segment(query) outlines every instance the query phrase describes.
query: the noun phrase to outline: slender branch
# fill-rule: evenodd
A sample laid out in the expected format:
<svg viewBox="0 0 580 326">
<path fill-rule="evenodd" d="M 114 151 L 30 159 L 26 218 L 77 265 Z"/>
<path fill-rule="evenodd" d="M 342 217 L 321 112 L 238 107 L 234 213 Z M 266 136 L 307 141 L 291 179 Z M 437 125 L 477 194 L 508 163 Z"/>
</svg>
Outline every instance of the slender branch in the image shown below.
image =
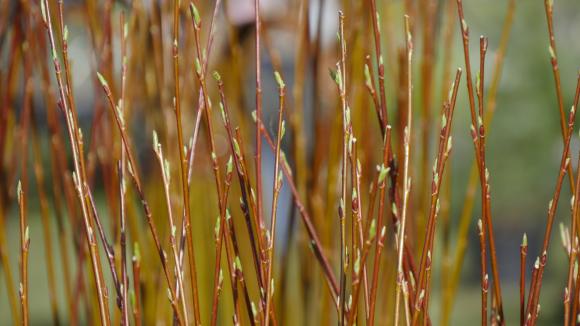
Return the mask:
<svg viewBox="0 0 580 326">
<path fill-rule="evenodd" d="M 527 240 L 527 235 L 524 233 L 521 246 L 520 244 L 520 283 L 519 281 L 520 289 L 520 325 L 523 326 L 525 321 L 525 288 L 526 282 L 525 284 L 526 272 L 526 260 L 528 247 Z"/>
<path fill-rule="evenodd" d="M 20 275 L 21 281 L 19 290 L 21 302 L 22 325 L 27 326 L 29 325 L 29 318 L 28 279 L 28 255 L 30 242 L 29 229 L 27 222 L 26 204 L 24 195 L 20 181 L 19 180 L 17 188 L 17 195 L 19 207 L 19 217 L 21 250 Z"/>
<path fill-rule="evenodd" d="M 479 95 L 479 110 L 477 113 L 475 106 L 474 92 L 469 55 L 469 29 L 465 20 L 463 12 L 462 0 L 457 0 L 458 14 L 459 22 L 461 27 L 467 78 L 467 86 L 469 101 L 469 105 L 471 116 L 471 130 L 482 191 L 482 219 L 484 227 L 486 227 L 490 250 L 491 267 L 492 271 L 494 290 L 494 298 L 498 308 L 498 315 L 500 324 L 505 324 L 501 294 L 501 290 L 498 265 L 497 262 L 494 236 L 489 204 L 489 189 L 487 177 L 488 173 L 485 164 L 485 127 L 483 121 L 483 82 L 479 81 L 477 87 L 476 91 Z M 480 75 L 478 79 L 482 78 L 487 42 L 483 36 L 480 40 Z"/>
<path fill-rule="evenodd" d="M 174 5 L 173 56 L 174 88 L 174 102 L 175 116 L 177 127 L 178 148 L 179 156 L 180 176 L 182 187 L 182 193 L 184 206 L 185 222 L 185 231 L 186 237 L 190 271 L 191 287 L 193 298 L 194 322 L 198 325 L 202 324 L 199 308 L 199 298 L 197 280 L 197 275 L 193 242 L 193 236 L 191 230 L 191 221 L 190 208 L 189 189 L 186 176 L 187 170 L 187 163 L 184 152 L 184 148 L 181 111 L 181 104 L 179 78 L 179 48 L 178 44 L 179 38 L 179 6 L 180 0 L 175 0 Z M 183 292 L 182 299 L 184 309 L 183 313 L 187 324 L 187 313 L 184 299 L 186 294 Z M 176 266 L 179 270 L 179 265 Z"/>
<path fill-rule="evenodd" d="M 269 325 L 271 303 L 274 289 L 274 278 L 272 277 L 273 269 L 274 252 L 276 237 L 276 224 L 277 216 L 278 200 L 283 180 L 283 176 L 280 170 L 280 155 L 282 138 L 284 137 L 285 129 L 285 121 L 283 120 L 284 112 L 285 90 L 285 84 L 278 72 L 275 72 L 276 79 L 278 83 L 279 93 L 279 100 L 278 129 L 275 153 L 274 178 L 272 191 L 273 191 L 270 225 L 270 236 L 265 237 L 269 242 L 266 249 L 268 253 L 265 288 L 266 298 L 266 303 L 264 313 L 265 325 Z"/>
<path fill-rule="evenodd" d="M 43 20 L 49 38 L 49 42 L 51 46 L 52 56 L 60 98 L 60 104 L 64 112 L 68 132 L 72 150 L 75 169 L 75 181 L 83 217 L 85 232 L 89 246 L 92 266 L 96 289 L 98 295 L 99 311 L 101 322 L 105 325 L 109 325 L 110 321 L 109 310 L 108 305 L 105 298 L 106 294 L 100 259 L 95 240 L 93 236 L 93 228 L 92 223 L 89 217 L 89 207 L 85 191 L 85 187 L 81 186 L 86 180 L 82 147 L 82 135 L 75 118 L 76 111 L 73 105 L 69 110 L 69 103 L 72 102 L 71 92 L 67 92 L 69 98 L 65 94 L 65 88 L 61 74 L 60 64 L 56 52 L 55 39 L 52 25 L 49 5 L 47 0 L 42 0 L 41 5 Z M 67 64 L 65 59 L 65 68 Z"/>
<path fill-rule="evenodd" d="M 152 213 L 148 202 L 145 198 L 141 180 L 138 173 L 136 161 L 132 152 L 123 118 L 120 116 L 118 107 L 116 106 L 110 89 L 105 79 L 99 74 L 99 78 L 107 99 L 115 121 L 120 132 L 127 156 L 128 170 L 139 196 L 151 234 L 152 234 L 156 249 L 160 258 L 167 284 L 171 295 L 169 299 L 174 312 L 178 316 L 178 320 L 181 324 L 181 318 L 176 300 L 176 293 L 173 284 L 172 284 L 167 262 L 167 257 L 160 242 L 157 230 L 153 222 Z"/>
<path fill-rule="evenodd" d="M 134 254 L 132 258 L 132 263 L 134 294 L 133 310 L 133 314 L 135 325 L 140 326 L 142 325 L 141 304 L 141 274 L 140 270 L 141 258 L 138 244 L 135 242 L 134 249 Z"/>
<path fill-rule="evenodd" d="M 407 60 L 407 115 L 406 126 L 404 130 L 404 153 L 403 176 L 403 202 L 400 225 L 397 234 L 397 239 L 398 243 L 397 248 L 397 282 L 395 308 L 395 325 L 398 325 L 399 319 L 399 312 L 401 288 L 404 276 L 402 267 L 404 247 L 405 237 L 405 232 L 408 202 L 411 187 L 409 173 L 410 147 L 412 128 L 412 63 L 413 45 L 410 27 L 409 16 L 405 15 L 404 19 L 405 23 L 405 30 L 406 36 L 405 40 Z"/>
<path fill-rule="evenodd" d="M 422 294 L 428 293 L 430 285 L 426 279 L 428 278 L 427 273 L 431 270 L 430 263 L 434 245 L 435 231 L 437 218 L 440 206 L 439 201 L 439 195 L 442 182 L 444 178 L 445 166 L 449 156 L 452 146 L 451 129 L 462 70 L 458 68 L 455 79 L 449 91 L 449 95 L 443 105 L 443 111 L 441 121 L 440 139 L 437 154 L 433 168 L 430 205 L 425 238 L 420 264 L 418 288 L 415 301 L 416 308 L 413 314 L 413 324 L 417 324 L 419 312 L 428 310 L 422 305 L 428 305 L 428 299 L 421 303 L 418 297 Z"/>
<path fill-rule="evenodd" d="M 574 106 L 572 108 L 569 115 L 567 137 L 562 154 L 559 174 L 557 179 L 556 186 L 552 200 L 550 201 L 543 243 L 540 256 L 539 257 L 539 266 L 536 279 L 534 281 L 533 285 L 534 291 L 530 290 L 526 310 L 527 314 L 531 315 L 530 323 L 534 324 L 537 317 L 536 314 L 538 301 L 539 299 L 543 276 L 543 272 L 547 261 L 547 253 L 551 237 L 551 232 L 559 200 L 563 180 L 570 163 L 569 153 L 571 137 L 573 131 L 576 111 Z M 527 319 L 526 324 L 529 323 Z"/>
</svg>

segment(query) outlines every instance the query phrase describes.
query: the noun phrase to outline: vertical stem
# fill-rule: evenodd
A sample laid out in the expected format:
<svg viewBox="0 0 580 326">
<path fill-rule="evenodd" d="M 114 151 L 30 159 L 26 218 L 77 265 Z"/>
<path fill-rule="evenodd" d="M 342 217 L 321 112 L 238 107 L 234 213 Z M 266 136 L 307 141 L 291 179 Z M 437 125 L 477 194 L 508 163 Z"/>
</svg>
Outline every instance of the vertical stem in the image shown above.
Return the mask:
<svg viewBox="0 0 580 326">
<path fill-rule="evenodd" d="M 340 233 L 340 269 L 339 320 L 342 325 L 344 322 L 345 308 L 347 262 L 346 255 L 347 248 L 346 239 L 346 230 L 345 226 L 346 222 L 345 210 L 347 179 L 347 165 L 348 161 L 347 158 L 348 144 L 350 132 L 350 115 L 346 99 L 346 43 L 344 37 L 344 13 L 339 10 L 339 26 L 340 48 L 340 60 L 338 67 L 337 75 L 340 75 L 340 82 L 337 82 L 340 94 L 340 98 L 342 110 L 342 126 L 343 128 L 341 180 L 341 195 L 338 213 L 339 213 Z"/>
<path fill-rule="evenodd" d="M 138 245 L 139 244 L 135 243 L 134 248 L 134 254 L 132 258 L 133 281 L 134 291 L 134 297 L 135 297 L 133 309 L 133 314 L 135 325 L 140 326 L 142 325 L 141 304 L 141 276 L 140 267 L 141 259 Z"/>
<path fill-rule="evenodd" d="M 129 326 L 128 299 L 128 288 L 129 284 L 127 272 L 126 257 L 126 183 L 125 179 L 126 161 L 125 146 L 121 141 L 121 159 L 119 164 L 120 200 L 120 234 L 121 256 L 121 279 L 122 317 L 122 325 Z M 121 94 L 120 101 L 121 113 L 125 119 L 126 107 L 126 90 L 127 68 L 127 52 L 126 41 L 128 30 L 128 26 L 126 25 L 124 12 L 121 12 L 120 20 L 121 36 Z"/>
<path fill-rule="evenodd" d="M 69 97 L 65 96 L 65 85 L 62 78 L 60 64 L 56 52 L 55 39 L 52 24 L 48 0 L 42 0 L 41 5 L 43 16 L 43 21 L 48 33 L 60 98 L 60 103 L 64 112 L 72 150 L 75 169 L 74 180 L 82 210 L 83 222 L 89 247 L 91 262 L 98 297 L 99 311 L 102 324 L 109 325 L 110 319 L 108 304 L 106 298 L 106 294 L 104 280 L 101 267 L 100 257 L 94 235 L 93 226 L 90 217 L 89 208 L 85 186 L 86 178 L 82 146 L 82 135 L 76 121 L 76 111 L 72 105 L 69 109 L 68 102 L 73 102 L 71 98 L 72 94 L 68 91 Z M 65 59 L 65 68 L 67 63 Z"/>
<path fill-rule="evenodd" d="M 412 130 L 412 58 L 413 48 L 412 37 L 410 29 L 409 16 L 404 15 L 406 38 L 407 72 L 407 106 L 407 117 L 406 126 L 404 130 L 404 153 L 403 176 L 403 203 L 399 230 L 397 233 L 397 242 L 398 240 L 397 253 L 398 257 L 397 262 L 397 282 L 395 308 L 395 325 L 398 325 L 399 319 L 399 312 L 401 288 L 404 277 L 402 264 L 404 247 L 406 219 L 408 202 L 410 190 L 409 163 L 410 155 L 410 145 Z"/>
<path fill-rule="evenodd" d="M 18 183 L 17 193 L 19 208 L 19 217 L 21 248 L 21 265 L 20 271 L 21 275 L 20 290 L 19 288 L 21 303 L 22 325 L 29 326 L 28 280 L 28 254 L 30 241 L 29 234 L 29 228 L 27 224 L 26 210 L 25 212 L 26 204 L 25 199 L 20 181 Z"/>
<path fill-rule="evenodd" d="M 185 157 L 181 116 L 179 76 L 179 49 L 178 45 L 179 37 L 179 0 L 174 0 L 173 52 L 174 90 L 174 99 L 175 115 L 177 127 L 178 148 L 180 163 L 180 174 L 185 215 L 185 226 L 189 266 L 190 268 L 191 285 L 193 300 L 194 316 L 195 324 L 198 325 L 202 324 L 199 308 L 199 298 L 197 280 L 197 275 L 194 250 L 193 241 L 193 236 L 191 230 L 190 202 L 189 199 L 189 188 L 187 182 L 187 161 Z M 181 297 L 184 303 L 185 292 Z M 185 317 L 188 311 L 183 311 Z M 176 268 L 180 269 L 178 264 Z"/>
<path fill-rule="evenodd" d="M 261 62 L 260 39 L 261 29 L 260 6 L 260 0 L 254 0 L 255 22 L 255 53 L 256 85 L 255 89 L 256 115 L 256 128 L 255 132 L 256 142 L 255 155 L 256 183 L 257 217 L 259 224 L 259 232 L 258 236 L 262 236 L 261 231 L 262 233 L 264 227 L 263 222 L 262 180 L 262 164 L 261 160 L 262 142 L 261 134 L 262 112 L 262 99 L 261 76 Z"/>
<path fill-rule="evenodd" d="M 520 288 L 520 325 L 523 326 L 525 321 L 525 286 L 526 266 L 527 248 L 528 250 L 527 240 L 527 236 L 524 232 L 524 234 L 520 248 L 520 280 L 519 284 Z"/>
<path fill-rule="evenodd" d="M 482 218 L 483 224 L 487 229 L 494 289 L 494 297 L 497 304 L 499 320 L 500 324 L 505 324 L 503 313 L 503 306 L 501 296 L 501 290 L 499 274 L 499 268 L 497 263 L 495 242 L 493 232 L 493 228 L 489 205 L 489 191 L 485 161 L 484 148 L 485 144 L 484 140 L 480 140 L 484 135 L 485 127 L 483 123 L 483 99 L 479 99 L 479 115 L 476 111 L 474 92 L 469 55 L 469 29 L 465 20 L 463 12 L 462 0 L 457 0 L 458 14 L 462 37 L 467 78 L 467 86 L 469 101 L 469 105 L 471 116 L 471 132 L 474 144 L 475 154 L 480 180 L 482 191 Z M 483 68 L 483 59 L 485 55 L 484 46 L 486 43 L 483 38 L 480 41 L 480 64 Z M 478 94 L 482 93 L 482 87 L 476 91 Z M 483 87 L 482 82 L 478 86 Z"/>
<path fill-rule="evenodd" d="M 483 326 L 487 325 L 487 320 L 488 314 L 487 309 L 488 305 L 487 301 L 488 295 L 488 285 L 487 262 L 485 236 L 485 229 L 483 225 L 481 218 L 478 222 L 478 231 L 480 246 L 481 284 L 481 325 Z"/>
<path fill-rule="evenodd" d="M 273 186 L 273 196 L 271 212 L 270 237 L 265 238 L 269 241 L 267 249 L 268 255 L 266 276 L 265 280 L 266 294 L 266 308 L 264 312 L 265 316 L 265 321 L 264 325 L 269 326 L 270 311 L 273 292 L 274 280 L 272 276 L 274 255 L 274 251 L 276 236 L 276 226 L 278 199 L 281 187 L 282 187 L 283 175 L 280 171 L 280 151 L 282 138 L 284 135 L 285 123 L 283 120 L 285 92 L 285 85 L 278 72 L 275 72 L 276 78 L 278 82 L 279 92 L 279 101 L 278 130 L 275 154 L 274 179 Z"/>
</svg>

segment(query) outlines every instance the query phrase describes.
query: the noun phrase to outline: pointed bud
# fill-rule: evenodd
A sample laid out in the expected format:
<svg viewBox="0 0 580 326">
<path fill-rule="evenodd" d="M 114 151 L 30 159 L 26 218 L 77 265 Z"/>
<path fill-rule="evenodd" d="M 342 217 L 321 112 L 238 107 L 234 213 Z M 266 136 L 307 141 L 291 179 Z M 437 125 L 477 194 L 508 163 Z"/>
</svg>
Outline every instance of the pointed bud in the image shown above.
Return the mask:
<svg viewBox="0 0 580 326">
<path fill-rule="evenodd" d="M 40 2 L 41 6 L 41 10 L 42 18 L 45 24 L 46 22 L 47 24 L 47 16 L 46 9 L 45 5 L 44 0 L 41 0 Z"/>
<path fill-rule="evenodd" d="M 286 130 L 285 123 L 284 119 L 281 124 L 280 138 L 283 138 L 285 134 Z"/>
<path fill-rule="evenodd" d="M 233 169 L 233 159 L 231 155 L 230 154 L 226 167 L 226 174 L 228 174 L 228 175 L 232 173 Z"/>
<path fill-rule="evenodd" d="M 549 53 L 552 60 L 555 60 L 556 59 L 556 55 L 554 50 L 552 46 L 550 44 L 549 49 Z"/>
<path fill-rule="evenodd" d="M 278 71 L 275 71 L 274 74 L 275 78 L 279 88 L 281 89 L 285 88 L 285 84 L 281 76 Z"/>
<path fill-rule="evenodd" d="M 370 70 L 367 64 L 364 65 L 364 70 L 365 82 L 368 87 L 371 87 L 372 83 L 370 75 Z"/>
<path fill-rule="evenodd" d="M 97 76 L 102 86 L 108 88 L 108 84 L 105 78 L 98 72 L 97 71 Z"/>
<path fill-rule="evenodd" d="M 17 194 L 18 202 L 21 203 L 23 193 L 22 189 L 22 185 L 20 180 L 18 180 L 17 187 Z"/>
<path fill-rule="evenodd" d="M 200 16 L 199 12 L 197 8 L 193 2 L 190 2 L 190 11 L 194 20 L 195 25 L 198 26 L 199 26 L 200 22 Z"/>
<path fill-rule="evenodd" d="M 369 230 L 369 239 L 373 239 L 375 237 L 376 233 L 376 221 L 374 217 L 371 221 L 371 224 Z"/>
<path fill-rule="evenodd" d="M 202 69 L 201 64 L 198 58 L 195 59 L 195 64 L 196 72 L 200 77 L 202 73 Z"/>
</svg>

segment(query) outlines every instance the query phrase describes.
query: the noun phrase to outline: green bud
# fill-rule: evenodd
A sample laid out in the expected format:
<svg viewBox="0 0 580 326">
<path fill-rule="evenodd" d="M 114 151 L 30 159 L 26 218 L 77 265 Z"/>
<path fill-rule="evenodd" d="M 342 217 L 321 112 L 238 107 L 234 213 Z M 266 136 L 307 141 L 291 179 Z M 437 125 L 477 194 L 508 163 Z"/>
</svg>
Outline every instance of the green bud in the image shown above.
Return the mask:
<svg viewBox="0 0 580 326">
<path fill-rule="evenodd" d="M 374 218 L 371 220 L 371 224 L 369 230 L 369 239 L 373 239 L 375 237 L 376 233 L 376 219 Z"/>
<path fill-rule="evenodd" d="M 229 159 L 226 166 L 226 172 L 227 174 L 231 174 L 233 170 L 233 160 L 231 155 L 230 154 Z"/>
<path fill-rule="evenodd" d="M 197 8 L 193 2 L 190 2 L 190 10 L 192 15 L 194 19 L 194 22 L 196 26 L 199 26 L 200 22 L 201 21 L 199 12 Z"/>
<path fill-rule="evenodd" d="M 202 71 L 201 65 L 198 58 L 196 58 L 195 63 L 196 73 L 199 75 L 201 75 Z"/>
<path fill-rule="evenodd" d="M 44 22 L 47 23 L 47 16 L 45 4 L 43 0 L 40 1 L 41 7 L 41 11 L 42 17 Z"/>
<path fill-rule="evenodd" d="M 97 71 L 97 76 L 100 82 L 103 87 L 108 87 L 108 84 L 105 78 L 98 72 Z"/>
<path fill-rule="evenodd" d="M 274 72 L 275 78 L 279 88 L 285 88 L 285 84 L 283 80 L 278 71 L 276 71 Z"/>
<path fill-rule="evenodd" d="M 282 121 L 281 126 L 280 138 L 283 138 L 285 134 L 286 129 L 285 126 L 285 121 Z"/>
</svg>

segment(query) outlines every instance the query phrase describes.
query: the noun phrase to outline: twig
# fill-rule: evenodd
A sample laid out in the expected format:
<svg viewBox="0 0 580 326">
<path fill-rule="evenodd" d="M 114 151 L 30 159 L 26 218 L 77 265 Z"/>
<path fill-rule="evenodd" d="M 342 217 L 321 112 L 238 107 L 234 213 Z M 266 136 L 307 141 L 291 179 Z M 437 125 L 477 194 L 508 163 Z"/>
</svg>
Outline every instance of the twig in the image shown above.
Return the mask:
<svg viewBox="0 0 580 326">
<path fill-rule="evenodd" d="M 153 147 L 160 167 L 167 210 L 168 219 L 170 230 L 170 244 L 173 255 L 173 258 L 176 270 L 176 279 L 177 287 L 181 293 L 184 293 L 184 278 L 182 269 L 179 266 L 179 259 L 176 242 L 176 231 L 177 229 L 174 220 L 172 210 L 170 192 L 170 169 L 169 162 L 164 158 L 162 148 L 155 131 L 153 132 Z M 179 299 L 181 301 L 182 309 L 185 325 L 188 325 L 187 306 L 185 299 L 185 295 L 181 295 Z"/>
<path fill-rule="evenodd" d="M 376 294 L 378 286 L 378 278 L 381 253 L 384 246 L 384 242 L 386 234 L 386 228 L 383 224 L 384 207 L 387 178 L 386 177 L 390 170 L 388 163 L 389 152 L 391 147 L 391 126 L 387 124 L 384 144 L 382 165 L 379 167 L 377 183 L 379 189 L 379 198 L 378 215 L 375 226 L 370 226 L 376 230 L 376 226 L 380 227 L 380 232 L 375 241 L 375 249 L 372 278 L 370 291 L 368 319 L 367 322 L 370 326 L 374 323 L 374 319 L 376 299 Z M 373 233 L 373 236 L 369 236 L 369 241 L 376 236 Z"/>
<path fill-rule="evenodd" d="M 28 281 L 28 256 L 30 240 L 29 233 L 29 228 L 27 224 L 26 210 L 25 212 L 26 204 L 25 199 L 20 181 L 19 180 L 17 188 L 17 195 L 19 207 L 19 211 L 21 250 L 21 265 L 20 274 L 21 280 L 19 294 L 20 292 L 22 319 L 22 325 L 27 326 L 29 325 Z"/>
<path fill-rule="evenodd" d="M 347 106 L 346 91 L 346 43 L 344 37 L 344 13 L 339 10 L 339 22 L 340 60 L 337 64 L 337 70 L 335 78 L 339 93 L 342 111 L 342 131 L 343 135 L 342 140 L 341 193 L 340 201 L 338 210 L 338 214 L 340 226 L 340 265 L 339 318 L 340 323 L 343 324 L 345 319 L 346 301 L 346 279 L 348 264 L 346 253 L 348 250 L 346 242 L 346 219 L 345 210 L 348 167 L 347 166 L 348 162 L 347 158 L 348 152 L 348 142 L 351 136 L 350 114 L 350 110 Z"/>
<path fill-rule="evenodd" d="M 463 209 L 461 210 L 459 230 L 457 234 L 458 241 L 452 270 L 445 295 L 444 314 L 444 325 L 449 317 L 450 311 L 456 292 L 467 246 L 467 242 L 469 229 L 476 192 L 476 185 L 478 174 L 477 162 L 473 161 L 466 192 L 466 196 L 463 202 Z M 502 29 L 502 33 L 498 49 L 496 53 L 494 67 L 491 79 L 492 80 L 486 100 L 485 116 L 483 118 L 485 129 L 488 130 L 494 115 L 495 111 L 496 96 L 503 69 L 503 63 L 509 40 L 515 9 L 515 0 L 510 0 Z"/>
<path fill-rule="evenodd" d="M 526 272 L 526 260 L 528 247 L 527 240 L 527 235 L 524 233 L 521 246 L 520 244 L 520 283 L 519 281 L 520 289 L 520 325 L 523 326 L 525 321 L 525 288 L 526 282 L 525 284 Z"/>
<path fill-rule="evenodd" d="M 140 269 L 141 258 L 138 244 L 136 242 L 133 247 L 134 251 L 134 254 L 132 258 L 133 282 L 134 290 L 133 310 L 133 314 L 135 325 L 140 326 L 142 325 L 141 306 L 141 292 L 140 288 L 141 286 Z"/>
<path fill-rule="evenodd" d="M 179 0 L 174 1 L 173 52 L 174 91 L 174 109 L 177 128 L 178 147 L 180 167 L 180 176 L 182 187 L 182 193 L 184 206 L 185 230 L 190 271 L 191 285 L 193 299 L 194 323 L 199 326 L 202 323 L 199 310 L 199 300 L 197 280 L 197 275 L 194 250 L 193 241 L 193 236 L 191 232 L 191 221 L 190 208 L 189 189 L 186 176 L 187 170 L 187 163 L 184 152 L 184 148 L 181 111 L 181 104 L 179 78 L 179 48 L 178 44 L 179 36 Z M 187 313 L 185 301 L 185 292 L 182 297 L 183 311 L 186 325 L 187 323 Z M 178 269 L 177 274 L 181 273 L 179 263 L 175 266 Z"/>
<path fill-rule="evenodd" d="M 463 14 L 462 0 L 457 0 L 458 14 L 459 21 L 461 28 L 467 77 L 467 86 L 471 116 L 471 132 L 474 144 L 475 155 L 479 172 L 480 182 L 482 190 L 482 219 L 484 227 L 486 227 L 490 250 L 491 267 L 492 271 L 494 290 L 494 296 L 498 309 L 498 315 L 500 324 L 505 324 L 501 294 L 501 290 L 498 265 L 496 257 L 496 253 L 492 222 L 489 205 L 489 189 L 487 177 L 488 174 L 485 165 L 485 127 L 483 123 L 483 83 L 480 81 L 476 90 L 479 96 L 479 112 L 476 114 L 473 85 L 469 55 L 469 30 Z M 487 41 L 482 37 L 480 40 L 480 79 L 482 77 L 485 54 L 487 46 Z"/>
<path fill-rule="evenodd" d="M 98 296 L 99 310 L 101 321 L 104 325 L 108 325 L 110 321 L 109 311 L 105 296 L 106 294 L 100 259 L 93 233 L 92 223 L 89 217 L 89 207 L 86 197 L 84 184 L 86 180 L 82 147 L 82 135 L 76 121 L 76 111 L 73 106 L 69 110 L 69 103 L 72 102 L 71 97 L 71 93 L 67 91 L 68 97 L 65 94 L 65 88 L 61 74 L 60 63 L 57 56 L 56 51 L 55 41 L 48 0 L 42 0 L 41 7 L 44 25 L 48 33 L 51 49 L 60 98 L 60 104 L 64 112 L 72 150 L 75 169 L 76 181 L 75 181 L 83 217 L 83 221 L 86 235 L 90 250 L 91 262 Z M 67 38 L 63 35 L 63 40 Z M 67 63 L 65 59 L 65 68 Z"/>
<path fill-rule="evenodd" d="M 569 257 L 568 277 L 564 295 L 564 312 L 565 310 L 564 322 L 566 326 L 570 324 L 570 313 L 572 309 L 570 308 L 572 292 L 573 293 L 578 291 L 578 287 L 577 283 L 573 284 L 574 276 L 574 269 L 578 252 L 578 238 L 576 235 L 576 228 L 578 223 L 577 219 L 580 202 L 580 174 L 577 175 L 575 191 L 571 201 L 571 223 L 570 234 L 568 235 L 564 232 L 561 234 L 568 237 L 565 250 Z M 578 296 L 579 295 L 574 295 L 574 302 Z M 580 168 L 580 158 L 577 165 Z M 573 320 L 577 315 L 572 315 Z M 574 291 L 575 284 L 576 284 L 576 290 Z M 574 324 L 576 323 L 572 320 Z"/>
<path fill-rule="evenodd" d="M 126 169 L 126 155 L 123 142 L 121 145 L 121 159 L 118 168 L 118 177 L 120 185 L 119 193 L 120 227 L 121 266 L 121 273 L 122 325 L 129 326 L 128 288 L 129 286 L 127 268 L 126 229 L 126 181 L 125 177 Z M 125 17 L 124 12 L 121 12 L 120 20 L 121 50 L 121 86 L 120 109 L 124 119 L 125 118 L 126 106 L 127 55 L 127 47 L 126 43 L 128 31 L 128 27 L 125 22 Z"/>
<path fill-rule="evenodd" d="M 559 174 L 557 179 L 556 186 L 552 200 L 550 201 L 547 220 L 542 248 L 539 260 L 539 266 L 536 280 L 534 280 L 534 291 L 530 291 L 526 310 L 527 314 L 531 314 L 531 318 L 530 322 L 534 325 L 536 318 L 536 311 L 542 285 L 543 273 L 547 260 L 547 252 L 551 236 L 551 232 L 553 225 L 560 195 L 563 180 L 570 163 L 569 153 L 571 137 L 573 131 L 576 111 L 573 106 L 569 115 L 567 137 L 562 154 Z"/>
<path fill-rule="evenodd" d="M 291 190 L 294 202 L 300 214 L 305 225 L 313 252 L 322 269 L 333 300 L 338 309 L 338 293 L 339 289 L 333 272 L 327 257 L 322 250 L 322 246 L 311 219 L 306 209 L 301 200 L 296 187 L 293 181 L 291 172 L 289 166 L 283 164 L 282 168 L 287 184 Z M 264 137 L 270 148 L 275 149 L 275 145 L 272 139 L 266 130 L 266 129 L 262 122 L 260 126 Z"/>
<path fill-rule="evenodd" d="M 553 0 L 544 0 L 545 9 L 549 36 L 549 51 L 553 73 L 557 97 L 560 120 L 560 124 L 563 142 L 565 142 L 567 137 L 566 118 L 565 116 L 563 100 L 561 88 L 561 83 L 555 39 L 553 21 Z M 571 167 L 569 167 L 568 172 L 571 190 L 574 193 L 574 176 Z"/>
<path fill-rule="evenodd" d="M 270 227 L 270 236 L 265 238 L 269 241 L 266 249 L 268 253 L 266 276 L 265 280 L 266 303 L 264 313 L 265 325 L 269 325 L 270 311 L 271 304 L 274 288 L 274 279 L 272 276 L 276 231 L 277 209 L 279 195 L 283 180 L 283 176 L 280 171 L 280 155 L 282 138 L 284 137 L 285 129 L 285 122 L 283 119 L 284 114 L 285 86 L 284 82 L 278 72 L 275 72 L 275 76 L 278 84 L 279 92 L 279 101 L 278 130 L 276 147 L 275 152 L 274 178 L 273 185 L 273 196 L 271 212 Z"/>
<path fill-rule="evenodd" d="M 373 28 L 373 32 L 375 48 L 375 54 L 379 86 L 380 107 L 379 114 L 379 121 L 381 124 L 381 129 L 384 134 L 384 129 L 389 123 L 387 110 L 387 106 L 385 90 L 384 79 L 384 65 L 381 46 L 381 34 L 380 23 L 379 21 L 380 17 L 376 7 L 376 0 L 370 0 L 372 13 L 370 14 Z"/>
<path fill-rule="evenodd" d="M 255 54 L 256 83 L 255 91 L 256 111 L 255 142 L 256 140 L 255 157 L 256 185 L 257 215 L 257 219 L 259 223 L 259 231 L 258 236 L 262 236 L 261 232 L 264 228 L 263 221 L 263 215 L 262 182 L 262 164 L 261 160 L 262 142 L 262 132 L 261 128 L 262 118 L 262 98 L 261 75 L 261 58 L 260 39 L 261 29 L 260 6 L 260 0 L 254 0 L 255 28 Z M 264 279 L 263 284 L 269 281 Z"/>
<path fill-rule="evenodd" d="M 181 319 L 179 312 L 179 308 L 177 307 L 175 290 L 170 277 L 166 256 L 160 242 L 156 227 L 153 222 L 152 213 L 148 202 L 145 198 L 141 180 L 137 171 L 137 166 L 134 158 L 126 131 L 125 122 L 119 114 L 118 108 L 115 104 L 111 91 L 104 77 L 98 74 L 102 87 L 104 91 L 114 118 L 121 135 L 128 161 L 128 170 L 139 196 L 151 234 L 152 234 L 156 249 L 159 255 L 170 294 L 169 300 L 174 311 L 177 315 L 180 323 Z"/>
<path fill-rule="evenodd" d="M 410 28 L 409 15 L 404 16 L 405 23 L 407 64 L 407 95 L 408 101 L 406 126 L 404 132 L 404 153 L 403 176 L 403 202 L 400 225 L 397 234 L 397 253 L 398 257 L 397 262 L 397 282 L 395 308 L 395 325 L 398 325 L 399 319 L 400 293 L 404 276 L 402 267 L 404 247 L 406 219 L 410 189 L 409 165 L 410 153 L 410 146 L 412 130 L 412 58 L 413 48 L 412 37 Z"/>
<path fill-rule="evenodd" d="M 481 281 L 481 325 L 483 326 L 487 325 L 487 310 L 488 286 L 489 281 L 487 271 L 487 264 L 486 262 L 487 258 L 486 254 L 485 231 L 485 227 L 484 229 L 481 218 L 478 222 L 478 232 L 480 245 L 480 249 Z"/>
<path fill-rule="evenodd" d="M 459 67 L 454 81 L 450 88 L 448 97 L 443 104 L 443 111 L 441 121 L 440 139 L 437 154 L 433 168 L 433 172 L 429 213 L 427 221 L 425 240 L 421 257 L 421 262 L 419 272 L 419 277 L 418 288 L 415 301 L 416 307 L 413 313 L 413 324 L 417 323 L 420 311 L 427 311 L 426 307 L 422 306 L 428 304 L 428 296 L 430 284 L 427 280 L 429 276 L 431 268 L 430 263 L 433 250 L 437 217 L 440 208 L 439 197 L 441 186 L 444 176 L 445 168 L 452 146 L 451 129 L 456 101 L 462 71 Z M 424 290 L 426 294 L 424 303 L 419 302 L 419 297 Z"/>
</svg>

